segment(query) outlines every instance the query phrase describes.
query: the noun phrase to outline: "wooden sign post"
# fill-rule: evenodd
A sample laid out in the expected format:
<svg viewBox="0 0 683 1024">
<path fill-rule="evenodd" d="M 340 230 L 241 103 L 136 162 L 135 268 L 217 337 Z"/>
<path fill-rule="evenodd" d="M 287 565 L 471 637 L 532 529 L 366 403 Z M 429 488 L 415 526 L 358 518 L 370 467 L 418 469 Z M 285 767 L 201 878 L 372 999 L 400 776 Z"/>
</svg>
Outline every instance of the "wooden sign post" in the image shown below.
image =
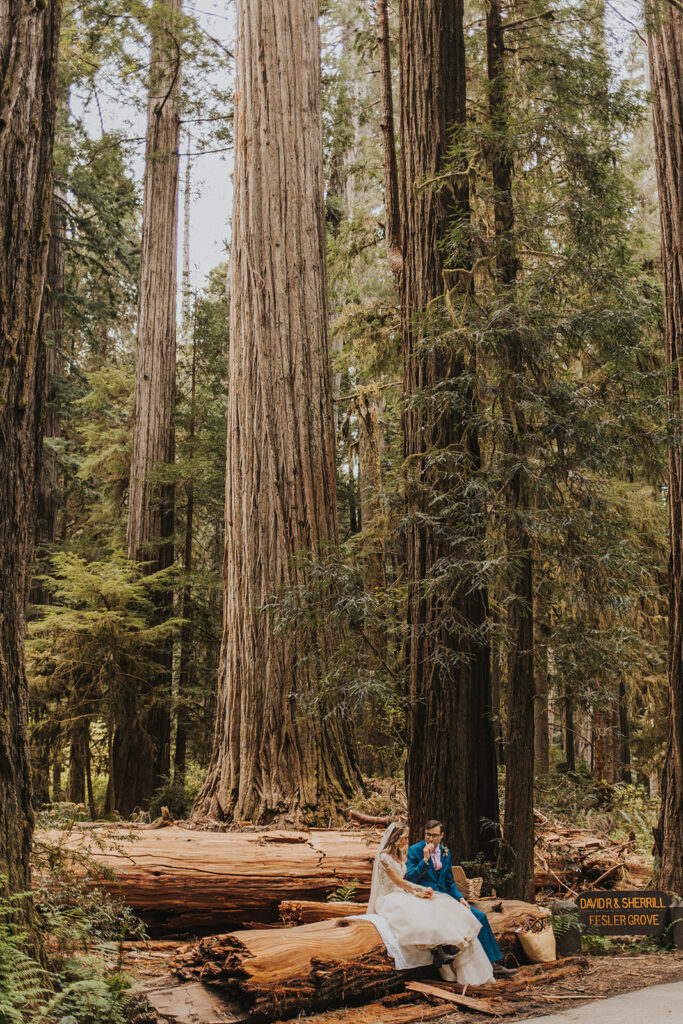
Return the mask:
<svg viewBox="0 0 683 1024">
<path fill-rule="evenodd" d="M 580 893 L 577 900 L 580 919 L 586 931 L 592 934 L 609 935 L 657 935 L 665 932 L 669 897 L 665 892 L 647 890 L 631 891 L 603 891 L 597 890 Z"/>
</svg>

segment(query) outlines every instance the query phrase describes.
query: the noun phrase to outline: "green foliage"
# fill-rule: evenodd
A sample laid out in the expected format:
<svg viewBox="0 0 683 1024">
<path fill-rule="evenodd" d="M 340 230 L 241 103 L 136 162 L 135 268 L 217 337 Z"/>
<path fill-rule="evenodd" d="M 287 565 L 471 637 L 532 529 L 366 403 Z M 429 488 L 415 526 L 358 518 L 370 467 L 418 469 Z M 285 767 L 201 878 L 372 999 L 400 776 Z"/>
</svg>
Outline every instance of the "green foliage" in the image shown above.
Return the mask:
<svg viewBox="0 0 683 1024">
<path fill-rule="evenodd" d="M 179 819 L 185 818 L 189 813 L 205 777 L 205 768 L 196 761 L 191 761 L 187 766 L 183 780 L 176 778 L 166 781 L 155 793 L 150 803 L 149 812 L 150 818 L 154 820 L 161 815 L 161 807 L 167 807 L 174 818 Z"/>
<path fill-rule="evenodd" d="M 18 901 L 25 897 L 18 895 L 13 895 L 8 898 L 3 895 L 7 880 L 0 876 L 0 1024 L 27 1024 L 34 1010 L 45 998 L 47 978 L 44 968 L 25 952 L 27 935 L 14 924 L 13 920 Z"/>
<path fill-rule="evenodd" d="M 327 897 L 329 902 L 353 902 L 360 882 L 355 878 L 347 882 L 342 883 L 336 890 Z"/>
<path fill-rule="evenodd" d="M 635 849 L 646 859 L 650 859 L 652 846 L 652 829 L 657 823 L 659 811 L 659 800 L 650 796 L 646 788 L 641 784 L 618 783 L 611 787 L 611 805 L 607 810 L 601 798 L 601 783 L 592 776 L 586 767 L 580 763 L 578 772 L 572 774 L 554 771 L 545 779 L 538 779 L 536 785 L 536 807 L 553 819 L 600 834 L 609 834 L 619 841 L 632 835 Z"/>
<path fill-rule="evenodd" d="M 553 932 L 556 937 L 564 935 L 569 931 L 576 928 L 583 932 L 584 928 L 577 911 L 562 911 L 561 913 L 553 912 L 550 921 Z"/>
<path fill-rule="evenodd" d="M 593 956 L 605 956 L 611 953 L 613 944 L 611 938 L 607 936 L 584 934 L 582 937 L 582 951 L 587 954 Z"/>
<path fill-rule="evenodd" d="M 108 897 L 101 893 L 93 902 L 81 880 L 79 892 L 73 891 L 59 912 L 58 931 L 52 932 L 59 892 L 63 894 L 59 874 L 52 889 L 32 894 L 38 914 L 47 930 L 44 934 L 47 961 L 43 965 L 26 952 L 27 936 L 12 922 L 17 903 L 23 896 L 0 897 L 0 1024 L 64 1024 L 66 1020 L 86 1024 L 131 1024 L 139 1016 L 140 1000 L 131 998 L 131 980 L 121 973 L 116 962 L 109 963 L 117 945 L 101 941 L 107 930 L 101 928 Z M 110 921 L 117 916 L 109 911 Z M 91 950 L 84 956 L 82 950 Z"/>
</svg>

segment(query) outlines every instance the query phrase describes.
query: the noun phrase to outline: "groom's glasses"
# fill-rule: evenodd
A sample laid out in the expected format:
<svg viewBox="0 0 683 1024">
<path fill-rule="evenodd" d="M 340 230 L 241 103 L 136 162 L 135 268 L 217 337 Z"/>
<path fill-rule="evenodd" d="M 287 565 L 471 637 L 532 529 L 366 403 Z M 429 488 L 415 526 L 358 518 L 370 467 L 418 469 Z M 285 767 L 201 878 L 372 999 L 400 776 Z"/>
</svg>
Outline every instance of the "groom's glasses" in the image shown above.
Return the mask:
<svg viewBox="0 0 683 1024">
<path fill-rule="evenodd" d="M 440 832 L 426 832 L 425 835 L 426 839 L 433 841 L 439 841 L 441 837 L 442 833 Z"/>
</svg>

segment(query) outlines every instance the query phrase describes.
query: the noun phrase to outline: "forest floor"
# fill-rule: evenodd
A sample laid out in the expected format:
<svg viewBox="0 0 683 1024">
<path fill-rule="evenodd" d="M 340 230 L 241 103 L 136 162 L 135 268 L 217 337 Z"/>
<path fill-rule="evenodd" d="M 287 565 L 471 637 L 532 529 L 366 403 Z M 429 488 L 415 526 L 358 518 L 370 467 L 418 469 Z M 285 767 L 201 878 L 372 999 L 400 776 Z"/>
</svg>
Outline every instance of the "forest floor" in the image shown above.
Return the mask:
<svg viewBox="0 0 683 1024">
<path fill-rule="evenodd" d="M 669 950 L 634 955 L 626 952 L 628 945 L 614 947 L 623 951 L 612 954 L 588 957 L 588 968 L 578 976 L 569 977 L 504 998 L 509 1005 L 513 1001 L 514 1011 L 504 1016 L 505 1021 L 515 1022 L 529 1020 L 552 1013 L 557 1014 L 611 997 L 661 984 L 683 981 L 683 951 Z M 179 938 L 126 943 L 121 967 L 142 986 L 158 979 L 167 972 L 169 962 L 183 942 Z M 364 1024 L 365 1020 L 374 1021 L 373 1007 L 380 1004 L 381 1000 L 366 1007 L 335 1010 L 297 1018 L 297 1024 Z M 486 1019 L 481 1013 L 458 1008 L 451 1014 L 438 1019 L 445 1024 Z M 672 1018 L 672 1024 L 683 1024 L 683 1006 L 679 1018 Z M 406 994 L 406 1002 L 401 1004 L 402 1012 L 413 999 Z M 434 1001 L 421 1003 L 425 1010 L 434 1005 Z M 394 1007 L 398 1005 L 395 995 L 391 1000 Z M 601 1019 L 596 1008 L 595 1020 Z M 419 1023 L 420 1017 L 416 1012 L 415 1021 Z M 384 1020 L 391 1022 L 391 1015 Z"/>
</svg>

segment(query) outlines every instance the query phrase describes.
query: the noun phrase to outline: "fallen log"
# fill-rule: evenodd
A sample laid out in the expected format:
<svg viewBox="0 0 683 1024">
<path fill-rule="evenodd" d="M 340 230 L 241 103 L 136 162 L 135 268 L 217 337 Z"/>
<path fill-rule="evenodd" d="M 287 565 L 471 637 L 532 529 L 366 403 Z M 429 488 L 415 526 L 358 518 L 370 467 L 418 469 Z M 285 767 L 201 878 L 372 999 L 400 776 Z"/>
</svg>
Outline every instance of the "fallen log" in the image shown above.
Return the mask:
<svg viewBox="0 0 683 1024">
<path fill-rule="evenodd" d="M 322 903 L 336 889 L 357 879 L 354 899 L 361 904 L 369 895 L 373 859 L 380 835 L 374 830 L 246 831 L 202 831 L 171 824 L 157 830 L 131 825 L 79 827 L 67 834 L 57 832 L 39 833 L 36 841 L 59 845 L 74 857 L 85 852 L 113 872 L 115 879 L 102 877 L 99 883 L 118 893 L 146 923 L 151 932 L 216 931 L 240 926 L 243 922 L 268 923 L 278 920 L 278 906 L 283 900 Z M 537 822 L 536 887 L 569 893 L 593 884 L 602 875 L 606 884 L 638 885 L 646 883 L 651 868 L 632 851 L 630 840 L 620 843 L 569 827 Z"/>
<path fill-rule="evenodd" d="M 172 971 L 184 981 L 199 981 L 219 989 L 230 1002 L 245 1006 L 255 1019 L 270 1021 L 336 1005 L 365 1003 L 381 995 L 400 990 L 417 972 L 397 972 L 373 924 L 365 920 L 340 919 L 277 930 L 236 932 L 204 939 L 177 957 L 171 964 Z"/>
<path fill-rule="evenodd" d="M 547 907 L 514 900 L 501 900 L 497 898 L 484 898 L 473 901 L 473 905 L 486 913 L 495 936 L 506 952 L 506 946 L 513 946 L 516 941 L 515 929 L 519 927 L 528 927 L 540 919 L 546 918 L 551 912 Z M 280 918 L 283 923 L 290 926 L 361 915 L 366 913 L 368 904 L 347 902 L 319 902 L 307 900 L 285 900 L 280 905 Z"/>
<path fill-rule="evenodd" d="M 277 921 L 279 904 L 285 899 L 311 898 L 322 901 L 341 886 L 357 878 L 359 899 L 368 898 L 374 855 L 378 844 L 377 832 L 317 830 L 302 832 L 219 832 L 194 830 L 171 825 L 160 830 L 109 825 L 101 828 L 79 828 L 66 834 L 55 831 L 38 835 L 39 841 L 60 846 L 66 856 L 80 857 L 85 852 L 114 877 L 101 876 L 96 883 L 119 895 L 147 923 L 151 933 L 220 930 L 241 925 L 244 921 L 264 923 Z"/>
<path fill-rule="evenodd" d="M 368 920 L 346 916 L 286 928 L 236 932 L 210 937 L 182 950 L 172 962 L 171 969 L 183 981 L 200 981 L 219 988 L 232 1003 L 238 1003 L 263 1020 L 269 1021 L 341 1004 L 355 1005 L 388 993 L 405 991 L 405 984 L 426 970 L 397 972 L 374 925 Z M 531 920 L 548 913 L 547 909 L 516 901 L 489 901 L 479 901 L 494 905 L 488 910 L 502 939 L 517 922 Z M 500 989 L 484 995 L 500 996 Z"/>
<path fill-rule="evenodd" d="M 347 817 L 353 822 L 361 825 L 386 828 L 395 819 L 385 816 L 374 816 L 353 810 L 347 810 Z"/>
<path fill-rule="evenodd" d="M 546 819 L 541 822 L 537 816 L 536 821 L 535 869 L 534 873 L 536 889 L 550 889 L 575 895 L 583 889 L 600 885 L 604 888 L 641 887 L 646 885 L 652 873 L 652 864 L 633 850 L 635 838 L 632 834 L 628 839 L 619 841 L 583 830 L 550 822 Z"/>
<path fill-rule="evenodd" d="M 284 900 L 279 904 L 279 914 L 281 922 L 285 925 L 292 926 L 366 914 L 367 910 L 367 903 L 338 901 Z"/>
<path fill-rule="evenodd" d="M 499 997 L 510 999 L 520 996 L 524 999 L 533 987 L 550 984 L 556 981 L 581 974 L 590 965 L 586 957 L 572 957 L 557 961 L 530 966 L 521 967 L 515 975 L 497 981 L 494 985 L 466 986 L 440 981 L 434 982 L 435 986 L 462 993 L 466 992 L 479 997 Z"/>
<path fill-rule="evenodd" d="M 248 1012 L 237 1003 L 229 1003 L 218 993 L 214 992 L 200 981 L 181 982 L 175 977 L 167 976 L 144 986 L 139 990 L 141 995 L 145 997 L 153 1011 L 155 1020 L 164 1024 L 243 1024 L 250 1019 Z"/>
</svg>

